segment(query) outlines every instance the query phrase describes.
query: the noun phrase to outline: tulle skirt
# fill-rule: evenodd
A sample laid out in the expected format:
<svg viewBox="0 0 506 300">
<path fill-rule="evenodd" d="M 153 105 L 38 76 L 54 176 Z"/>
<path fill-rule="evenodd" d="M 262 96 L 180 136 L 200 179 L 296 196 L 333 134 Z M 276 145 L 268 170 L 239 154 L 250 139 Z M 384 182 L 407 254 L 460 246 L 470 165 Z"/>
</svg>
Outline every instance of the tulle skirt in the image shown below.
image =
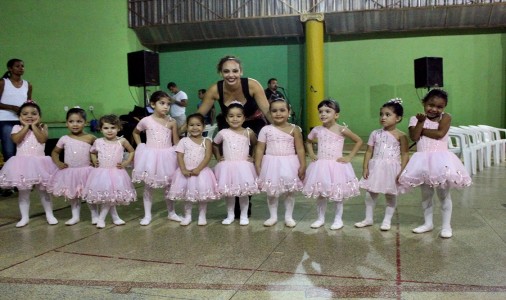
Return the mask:
<svg viewBox="0 0 506 300">
<path fill-rule="evenodd" d="M 171 183 L 170 189 L 166 193 L 166 198 L 172 200 L 180 200 L 194 202 L 212 201 L 220 199 L 215 175 L 209 167 L 205 167 L 198 176 L 185 177 L 179 169 L 177 170 Z"/>
<path fill-rule="evenodd" d="M 283 193 L 289 192 L 293 192 L 302 190 L 303 185 L 298 176 L 298 171 L 300 164 L 297 155 L 280 156 L 268 155 L 264 155 L 262 160 L 261 171 L 257 181 L 260 191 L 266 192 L 268 196 L 278 196 Z"/>
<path fill-rule="evenodd" d="M 436 187 L 437 186 L 455 188 L 463 188 L 471 185 L 472 181 L 467 171 L 461 161 L 454 153 L 448 151 L 446 152 L 415 152 L 400 176 L 399 181 L 405 188 L 410 188 L 425 184 Z"/>
<path fill-rule="evenodd" d="M 94 168 L 90 173 L 84 189 L 84 198 L 88 203 L 97 204 L 127 205 L 136 200 L 136 191 L 125 169 L 111 168 Z"/>
<path fill-rule="evenodd" d="M 361 178 L 359 182 L 360 187 L 370 192 L 375 193 L 398 195 L 406 192 L 406 188 L 398 183 L 397 178 L 401 170 L 401 166 L 399 160 L 375 159 L 370 159 L 368 167 L 369 171 L 369 175 L 367 179 Z"/>
<path fill-rule="evenodd" d="M 82 198 L 84 193 L 84 189 L 89 175 L 94 168 L 90 166 L 84 167 L 70 167 L 56 171 L 52 176 L 48 187 L 47 191 L 51 194 L 58 197 L 62 196 L 66 199 L 73 199 Z"/>
<path fill-rule="evenodd" d="M 223 196 L 243 196 L 257 194 L 260 192 L 257 185 L 256 180 L 257 179 L 255 167 L 250 161 L 229 161 L 225 160 L 220 162 L 215 166 L 214 171 L 218 185 L 218 191 Z"/>
<path fill-rule="evenodd" d="M 0 188 L 17 188 L 20 190 L 26 190 L 31 189 L 35 185 L 39 185 L 41 190 L 45 190 L 49 183 L 52 174 L 58 170 L 57 166 L 53 162 L 49 156 L 32 156 L 20 155 L 11 157 L 4 165 L 0 171 Z"/>
<path fill-rule="evenodd" d="M 321 197 L 329 199 L 331 201 L 342 201 L 349 198 L 357 196 L 360 194 L 358 182 L 351 164 L 349 163 L 340 163 L 336 161 L 320 159 L 311 163 L 307 169 L 304 183 L 303 194 L 309 198 L 317 198 Z"/>
<path fill-rule="evenodd" d="M 143 182 L 153 188 L 163 188 L 169 186 L 177 168 L 177 155 L 173 147 L 167 148 L 152 148 L 143 143 L 138 145 L 135 152 L 134 164 L 134 168 L 132 171 L 132 181 L 136 183 Z"/>
</svg>

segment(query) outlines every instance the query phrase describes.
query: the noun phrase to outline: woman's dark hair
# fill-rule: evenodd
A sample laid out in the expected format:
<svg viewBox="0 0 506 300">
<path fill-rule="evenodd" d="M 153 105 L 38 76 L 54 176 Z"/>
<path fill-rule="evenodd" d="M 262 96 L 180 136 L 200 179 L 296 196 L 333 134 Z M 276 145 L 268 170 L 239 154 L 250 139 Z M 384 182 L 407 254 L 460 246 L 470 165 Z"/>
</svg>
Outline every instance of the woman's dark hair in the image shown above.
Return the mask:
<svg viewBox="0 0 506 300">
<path fill-rule="evenodd" d="M 31 100 L 27 100 L 29 101 L 24 102 L 20 107 L 18 111 L 17 115 L 20 116 L 23 109 L 23 108 L 28 107 L 35 107 L 39 114 L 39 116 L 42 116 L 40 106 L 33 101 Z"/>
<path fill-rule="evenodd" d="M 229 55 L 220 59 L 220 60 L 217 66 L 217 72 L 219 73 L 222 71 L 223 65 L 226 62 L 231 60 L 234 61 L 239 64 L 239 67 L 242 71 L 242 65 L 240 59 L 234 56 L 229 56 Z"/>
<path fill-rule="evenodd" d="M 205 124 L 205 120 L 203 115 L 199 113 L 195 113 L 190 115 L 187 117 L 187 125 L 189 124 L 190 120 L 195 118 L 199 120 L 202 124 L 203 125 Z"/>
<path fill-rule="evenodd" d="M 441 89 L 432 89 L 432 90 L 428 92 L 422 100 L 422 104 L 423 102 L 424 104 L 429 100 L 433 98 L 442 98 L 445 102 L 446 105 L 448 102 L 448 93 L 445 91 Z"/>
<path fill-rule="evenodd" d="M 240 103 L 236 101 L 237 102 L 233 102 L 227 106 L 225 114 L 227 115 L 230 109 L 234 108 L 238 108 L 242 110 L 244 114 L 244 106 Z"/>
<path fill-rule="evenodd" d="M 76 114 L 78 115 L 86 121 L 87 115 L 86 117 L 86 112 L 85 110 L 81 108 L 76 107 L 68 110 L 66 116 L 66 120 L 68 120 L 71 115 Z"/>
<path fill-rule="evenodd" d="M 118 116 L 112 114 L 110 115 L 106 115 L 102 116 L 99 120 L 99 128 L 101 129 L 105 123 L 108 123 L 117 127 L 118 131 L 122 129 L 121 122 Z"/>
<path fill-rule="evenodd" d="M 340 111 L 340 107 L 337 101 L 333 99 L 329 98 L 327 99 L 325 99 L 320 102 L 317 107 L 318 109 L 324 106 L 328 107 L 336 111 L 336 113 L 339 113 Z"/>
<path fill-rule="evenodd" d="M 7 64 L 6 63 L 8 69 L 13 67 L 15 63 L 20 62 L 24 62 L 20 59 L 14 58 L 8 61 Z M 10 78 L 11 76 L 11 74 L 9 70 L 6 72 L 5 72 L 2 78 Z"/>
<path fill-rule="evenodd" d="M 385 107 L 391 108 L 394 113 L 402 119 L 403 115 L 403 107 L 399 101 L 393 100 L 391 100 L 383 104 L 382 108 Z"/>
<path fill-rule="evenodd" d="M 166 92 L 162 91 L 155 91 L 150 97 L 149 102 L 153 104 L 154 104 L 162 98 L 170 98 L 168 94 Z"/>
</svg>

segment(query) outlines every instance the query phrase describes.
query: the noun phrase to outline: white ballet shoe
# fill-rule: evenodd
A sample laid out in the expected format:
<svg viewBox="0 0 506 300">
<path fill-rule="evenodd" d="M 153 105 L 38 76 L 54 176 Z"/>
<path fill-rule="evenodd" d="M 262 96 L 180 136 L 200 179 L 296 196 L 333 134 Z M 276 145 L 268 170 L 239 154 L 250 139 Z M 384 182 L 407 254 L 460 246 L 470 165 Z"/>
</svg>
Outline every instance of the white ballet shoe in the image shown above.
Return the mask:
<svg viewBox="0 0 506 300">
<path fill-rule="evenodd" d="M 362 228 L 366 227 L 371 226 L 373 225 L 373 221 L 365 220 L 363 220 L 363 221 L 355 223 L 354 226 L 357 228 Z"/>
<path fill-rule="evenodd" d="M 184 218 L 180 223 L 181 226 L 186 226 L 190 224 L 191 222 L 191 218 Z"/>
<path fill-rule="evenodd" d="M 203 226 L 207 225 L 207 221 L 205 217 L 200 217 L 200 215 L 197 223 L 198 226 Z"/>
<path fill-rule="evenodd" d="M 234 217 L 228 217 L 222 221 L 222 224 L 225 225 L 229 225 L 234 222 Z"/>
<path fill-rule="evenodd" d="M 169 213 L 167 219 L 173 221 L 178 222 L 182 222 L 182 218 L 178 215 L 176 213 L 172 212 L 173 213 Z"/>
<path fill-rule="evenodd" d="M 412 232 L 418 234 L 432 231 L 433 229 L 433 225 L 428 225 L 424 224 L 424 225 L 418 227 L 412 230 Z"/>
<path fill-rule="evenodd" d="M 285 219 L 285 226 L 286 226 L 290 228 L 291 228 L 295 227 L 297 223 L 292 219 Z"/>
<path fill-rule="evenodd" d="M 451 238 L 452 236 L 452 229 L 450 228 L 446 228 L 448 229 L 442 229 L 441 234 L 440 232 L 440 237 L 445 238 Z"/>
<path fill-rule="evenodd" d="M 245 226 L 249 224 L 249 219 L 247 218 L 240 218 L 240 222 L 238 223 L 242 226 Z"/>
<path fill-rule="evenodd" d="M 91 222 L 92 225 L 96 225 L 98 222 L 99 218 L 97 217 L 92 217 Z"/>
<path fill-rule="evenodd" d="M 80 223 L 80 219 L 78 218 L 72 218 L 65 222 L 65 225 L 70 226 L 77 224 L 79 221 Z"/>
<path fill-rule="evenodd" d="M 322 227 L 324 225 L 324 221 L 318 220 L 314 222 L 309 226 L 312 228 L 316 229 Z"/>
<path fill-rule="evenodd" d="M 58 224 L 58 220 L 53 216 L 47 216 L 46 218 L 49 225 L 54 225 Z"/>
<path fill-rule="evenodd" d="M 143 217 L 145 218 L 141 219 L 140 224 L 142 226 L 146 226 L 150 224 L 151 222 L 151 218 L 149 217 Z"/>
<path fill-rule="evenodd" d="M 21 219 L 16 225 L 17 228 L 23 227 L 27 225 L 29 223 L 29 219 Z"/>
<path fill-rule="evenodd" d="M 380 230 L 385 231 L 389 231 L 391 228 L 391 224 L 385 223 L 384 223 L 380 226 Z"/>
<path fill-rule="evenodd" d="M 120 226 L 125 224 L 127 223 L 123 220 L 118 218 L 119 219 L 113 220 L 113 223 L 118 226 Z"/>
<path fill-rule="evenodd" d="M 106 228 L 105 227 L 105 221 L 101 220 L 97 220 L 97 222 L 96 227 L 100 229 Z"/>
<path fill-rule="evenodd" d="M 331 225 L 330 229 L 333 230 L 338 230 L 344 227 L 344 225 L 342 221 L 336 221 Z"/>
<path fill-rule="evenodd" d="M 263 225 L 266 227 L 270 227 L 276 224 L 277 222 L 277 218 L 270 218 L 264 222 Z"/>
</svg>

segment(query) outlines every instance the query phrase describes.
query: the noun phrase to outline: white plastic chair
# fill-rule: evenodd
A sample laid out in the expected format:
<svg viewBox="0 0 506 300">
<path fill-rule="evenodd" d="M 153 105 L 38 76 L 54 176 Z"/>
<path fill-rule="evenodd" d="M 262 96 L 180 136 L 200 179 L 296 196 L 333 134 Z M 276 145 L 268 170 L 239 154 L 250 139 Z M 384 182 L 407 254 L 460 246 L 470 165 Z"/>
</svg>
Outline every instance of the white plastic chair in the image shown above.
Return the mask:
<svg viewBox="0 0 506 300">
<path fill-rule="evenodd" d="M 203 132 L 203 136 L 212 139 L 215 131 L 216 131 L 217 127 L 217 124 L 211 125 L 207 124 L 209 125 L 206 125 Z"/>
<path fill-rule="evenodd" d="M 494 147 L 493 146 L 494 152 L 494 164 L 500 164 L 501 162 L 506 160 L 506 129 L 493 127 L 492 126 L 484 125 L 478 125 L 479 128 L 482 128 L 491 132 L 492 133 L 491 138 L 492 138 Z M 501 135 L 502 131 L 505 135 L 504 139 Z"/>
<path fill-rule="evenodd" d="M 491 135 L 490 134 L 473 126 L 461 126 L 459 127 L 469 131 L 474 135 L 477 144 L 481 145 L 483 148 L 482 154 L 483 156 L 483 161 L 484 167 L 490 167 L 492 163 L 492 143 L 488 141 L 487 140 L 487 136 Z"/>
<path fill-rule="evenodd" d="M 471 148 L 468 140 L 468 136 L 460 132 L 459 133 L 459 129 L 454 129 L 453 131 L 451 127 L 448 134 L 448 141 L 449 151 L 451 151 L 460 157 L 463 161 L 465 167 L 470 175 L 473 175 L 477 173 L 477 169 L 475 157 L 475 150 Z"/>
</svg>

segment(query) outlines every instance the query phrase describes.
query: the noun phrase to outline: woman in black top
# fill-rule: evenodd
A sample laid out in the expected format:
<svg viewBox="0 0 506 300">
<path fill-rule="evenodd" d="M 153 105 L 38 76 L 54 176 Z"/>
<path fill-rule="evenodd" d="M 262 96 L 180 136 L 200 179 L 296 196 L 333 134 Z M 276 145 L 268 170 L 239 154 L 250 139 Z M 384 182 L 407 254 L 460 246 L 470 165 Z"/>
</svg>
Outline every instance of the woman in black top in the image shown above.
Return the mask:
<svg viewBox="0 0 506 300">
<path fill-rule="evenodd" d="M 199 107 L 198 112 L 204 115 L 208 113 L 215 101 L 218 101 L 222 111 L 225 111 L 227 106 L 233 101 L 239 101 L 244 107 L 246 120 L 243 126 L 252 129 L 258 135 L 261 128 L 267 124 L 266 119 L 270 121 L 269 108 L 269 103 L 266 97 L 263 89 L 259 82 L 254 79 L 241 77 L 243 72 L 240 60 L 233 56 L 225 56 L 219 62 L 217 66 L 218 73 L 223 77 L 223 80 L 219 81 L 208 89 L 203 99 L 203 104 Z"/>
</svg>

